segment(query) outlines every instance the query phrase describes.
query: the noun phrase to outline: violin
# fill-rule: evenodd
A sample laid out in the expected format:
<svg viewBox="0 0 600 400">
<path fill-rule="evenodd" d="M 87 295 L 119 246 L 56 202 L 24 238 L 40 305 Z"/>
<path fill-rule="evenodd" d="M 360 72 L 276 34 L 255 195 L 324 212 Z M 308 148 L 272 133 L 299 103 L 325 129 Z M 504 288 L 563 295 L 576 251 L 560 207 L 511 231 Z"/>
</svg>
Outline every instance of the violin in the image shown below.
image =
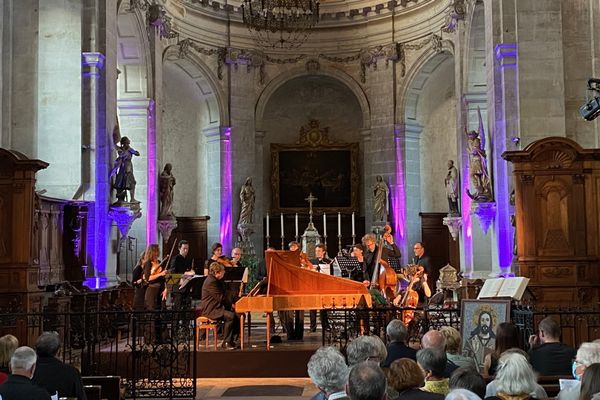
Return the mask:
<svg viewBox="0 0 600 400">
<path fill-rule="evenodd" d="M 232 260 L 225 256 L 220 256 L 222 257 L 217 258 L 216 262 L 224 266 L 225 267 L 234 267 Z"/>
</svg>

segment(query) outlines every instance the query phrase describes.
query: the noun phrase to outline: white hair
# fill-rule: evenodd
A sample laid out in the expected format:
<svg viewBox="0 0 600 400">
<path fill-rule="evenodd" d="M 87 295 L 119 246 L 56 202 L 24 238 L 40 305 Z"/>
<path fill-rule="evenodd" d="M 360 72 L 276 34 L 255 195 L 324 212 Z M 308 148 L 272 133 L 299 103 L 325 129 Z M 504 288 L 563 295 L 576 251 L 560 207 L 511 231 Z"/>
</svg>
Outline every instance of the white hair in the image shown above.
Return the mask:
<svg viewBox="0 0 600 400">
<path fill-rule="evenodd" d="M 370 359 L 377 358 L 379 363 L 385 360 L 387 356 L 387 350 L 382 340 L 377 336 L 359 336 L 348 344 L 347 353 L 348 364 L 351 366 L 355 365 L 363 361 L 366 361 Z"/>
<path fill-rule="evenodd" d="M 510 395 L 529 394 L 535 390 L 537 380 L 534 372 L 526 357 L 519 353 L 506 353 L 501 356 L 498 363 L 497 373 L 495 379 L 497 391 Z"/>
<path fill-rule="evenodd" d="M 408 339 L 408 333 L 407 329 L 405 325 L 402 321 L 398 319 L 393 319 L 395 320 L 390 321 L 386 328 L 386 333 L 391 341 L 404 342 Z"/>
<path fill-rule="evenodd" d="M 338 350 L 333 347 L 321 347 L 312 355 L 307 365 L 308 374 L 312 382 L 321 390 L 328 394 L 343 391 L 348 379 L 349 370 L 346 364 L 343 356 Z"/>
<path fill-rule="evenodd" d="M 453 389 L 446 395 L 445 400 L 481 400 L 481 398 L 476 394 L 466 389 Z"/>
<path fill-rule="evenodd" d="M 29 370 L 35 365 L 37 360 L 37 356 L 34 350 L 27 346 L 23 346 L 16 349 L 11 358 L 10 365 L 12 371 L 19 370 Z"/>
<path fill-rule="evenodd" d="M 600 363 L 600 343 L 592 342 L 585 342 L 580 345 L 576 355 L 576 360 L 587 367 L 595 363 Z"/>
</svg>

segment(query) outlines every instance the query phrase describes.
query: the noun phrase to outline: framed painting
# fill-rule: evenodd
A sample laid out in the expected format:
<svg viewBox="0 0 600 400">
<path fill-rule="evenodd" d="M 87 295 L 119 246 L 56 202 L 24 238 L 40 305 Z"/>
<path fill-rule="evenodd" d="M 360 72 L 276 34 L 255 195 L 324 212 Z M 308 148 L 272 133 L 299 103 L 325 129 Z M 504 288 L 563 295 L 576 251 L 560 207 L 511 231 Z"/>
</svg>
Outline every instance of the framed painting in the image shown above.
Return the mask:
<svg viewBox="0 0 600 400">
<path fill-rule="evenodd" d="M 359 196 L 359 168 L 358 164 L 359 150 L 358 143 L 332 143 L 322 138 L 317 125 L 314 131 L 309 128 L 300 132 L 307 140 L 301 140 L 296 144 L 271 144 L 271 150 L 272 172 L 271 176 L 272 190 L 272 198 L 271 211 L 275 213 L 286 213 L 305 212 L 308 207 L 308 203 L 305 199 L 311 194 L 318 199 L 313 203 L 313 211 L 317 213 L 328 212 L 350 213 L 358 210 Z M 314 136 L 319 137 L 319 140 L 309 140 Z M 316 132 L 312 137 L 311 132 Z"/>
<path fill-rule="evenodd" d="M 480 372 L 482 372 L 485 356 L 489 353 L 493 352 L 495 347 L 496 329 L 499 323 L 510 322 L 510 300 L 489 300 L 463 299 L 461 305 L 461 322 L 462 354 L 475 360 Z"/>
</svg>

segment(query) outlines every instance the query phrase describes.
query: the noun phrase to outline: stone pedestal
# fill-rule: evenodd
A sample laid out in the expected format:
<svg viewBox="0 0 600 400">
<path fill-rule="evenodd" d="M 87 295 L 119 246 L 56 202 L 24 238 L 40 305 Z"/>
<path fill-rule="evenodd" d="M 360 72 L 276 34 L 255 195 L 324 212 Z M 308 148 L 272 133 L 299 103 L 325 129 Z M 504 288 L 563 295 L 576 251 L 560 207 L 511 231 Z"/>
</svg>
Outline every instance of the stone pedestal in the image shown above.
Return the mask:
<svg viewBox="0 0 600 400">
<path fill-rule="evenodd" d="M 471 215 L 475 215 L 479 220 L 480 226 L 485 235 L 496 215 L 496 202 L 483 202 L 479 203 L 473 202 L 471 205 Z"/>
<path fill-rule="evenodd" d="M 452 237 L 454 241 L 456 241 L 458 237 L 460 230 L 462 226 L 462 218 L 459 216 L 451 216 L 449 215 L 448 217 L 444 217 L 443 220 L 443 225 L 447 226 Z"/>
<path fill-rule="evenodd" d="M 142 216 L 140 205 L 139 203 L 131 203 L 123 202 L 117 204 L 111 205 L 108 212 L 110 219 L 116 223 L 120 233 L 120 241 L 122 241 L 126 238 L 131 227 L 134 221 Z"/>
<path fill-rule="evenodd" d="M 163 239 L 163 242 L 168 242 L 172 232 L 176 227 L 177 229 L 177 223 L 176 219 L 173 217 L 169 219 L 162 219 L 158 221 L 158 229 L 160 232 Z"/>
</svg>

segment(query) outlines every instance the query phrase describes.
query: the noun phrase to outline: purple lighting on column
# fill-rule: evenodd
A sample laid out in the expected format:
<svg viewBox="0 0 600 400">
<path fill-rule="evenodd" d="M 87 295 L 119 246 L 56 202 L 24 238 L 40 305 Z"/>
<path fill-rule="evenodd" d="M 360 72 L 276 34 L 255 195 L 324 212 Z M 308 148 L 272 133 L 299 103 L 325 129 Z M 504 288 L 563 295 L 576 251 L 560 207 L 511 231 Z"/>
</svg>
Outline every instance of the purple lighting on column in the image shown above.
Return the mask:
<svg viewBox="0 0 600 400">
<path fill-rule="evenodd" d="M 232 215 L 232 171 L 231 148 L 231 127 L 224 127 L 222 133 L 222 172 L 222 180 L 221 205 L 220 228 L 220 242 L 225 246 L 230 246 L 232 237 Z"/>
<path fill-rule="evenodd" d="M 150 100 L 148 108 L 147 125 L 147 211 L 147 217 L 146 234 L 147 244 L 157 243 L 157 216 L 158 200 L 157 195 L 156 142 L 155 107 L 154 101 Z"/>
<path fill-rule="evenodd" d="M 406 248 L 406 204 L 404 167 L 404 163 L 402 137 L 399 136 L 399 131 L 397 128 L 394 135 L 396 164 L 395 177 L 396 182 L 395 189 L 392 193 L 391 197 L 392 203 L 392 207 L 393 223 L 398 243 L 398 247 L 402 249 Z"/>
</svg>

